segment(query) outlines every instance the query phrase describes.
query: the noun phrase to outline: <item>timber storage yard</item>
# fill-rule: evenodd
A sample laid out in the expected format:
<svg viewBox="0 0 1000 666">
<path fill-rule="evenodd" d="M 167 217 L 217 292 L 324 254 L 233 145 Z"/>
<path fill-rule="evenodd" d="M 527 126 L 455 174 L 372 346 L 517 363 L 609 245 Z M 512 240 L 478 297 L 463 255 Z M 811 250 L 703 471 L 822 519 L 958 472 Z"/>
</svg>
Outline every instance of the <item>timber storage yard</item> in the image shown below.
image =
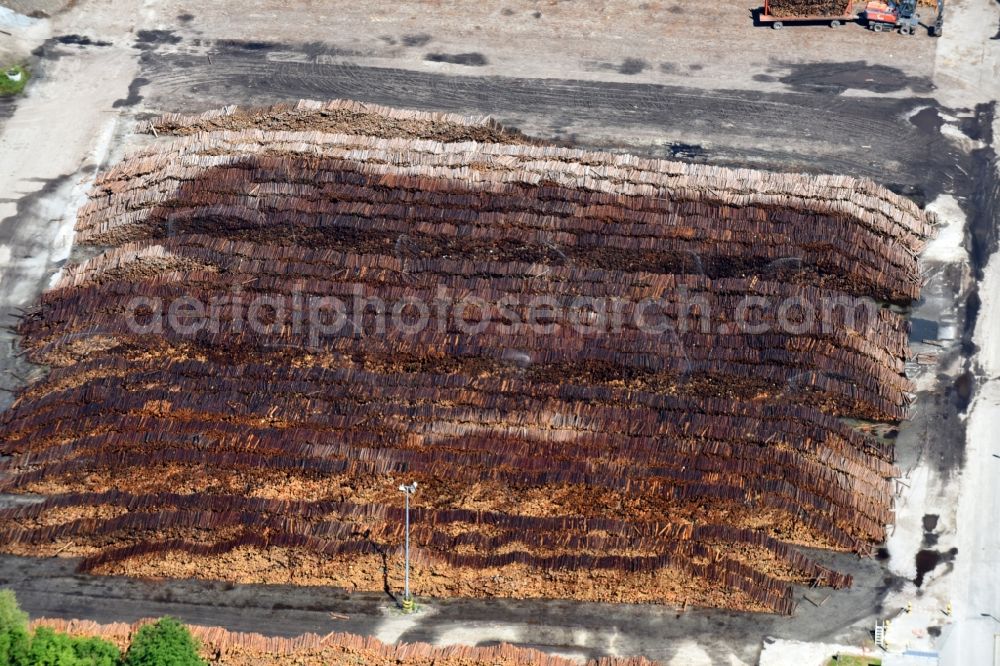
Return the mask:
<svg viewBox="0 0 1000 666">
<path fill-rule="evenodd" d="M 125 644 L 144 618 L 172 615 L 191 625 L 205 656 L 219 663 L 669 664 L 827 664 L 836 654 L 892 663 L 990 664 L 1000 615 L 997 573 L 1000 451 L 992 434 L 1000 366 L 996 233 L 1000 194 L 993 142 L 1000 75 L 1000 3 L 976 0 L 934 5 L 834 2 L 723 3 L 700 9 L 682 2 L 328 3 L 14 2 L 0 10 L 0 64 L 31 73 L 22 93 L 0 98 L 0 314 L 4 316 L 0 437 L 0 587 L 12 588 L 37 625 Z"/>
</svg>

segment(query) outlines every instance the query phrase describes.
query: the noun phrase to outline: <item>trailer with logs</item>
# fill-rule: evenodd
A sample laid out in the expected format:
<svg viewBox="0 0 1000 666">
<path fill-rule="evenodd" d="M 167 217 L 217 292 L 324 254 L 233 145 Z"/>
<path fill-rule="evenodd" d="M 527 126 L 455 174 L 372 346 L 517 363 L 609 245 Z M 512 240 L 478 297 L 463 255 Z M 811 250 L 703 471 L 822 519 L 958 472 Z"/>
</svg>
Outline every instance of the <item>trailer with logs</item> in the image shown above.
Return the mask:
<svg viewBox="0 0 1000 666">
<path fill-rule="evenodd" d="M 765 4 L 758 14 L 757 18 L 759 23 L 769 25 L 774 29 L 782 29 L 785 24 L 800 23 L 825 23 L 834 28 L 839 27 L 845 23 L 857 21 L 857 15 L 854 9 L 853 1 L 831 0 L 765 0 Z"/>
<path fill-rule="evenodd" d="M 917 8 L 917 0 L 875 0 L 866 4 L 860 12 L 856 11 L 853 0 L 765 0 L 764 6 L 756 11 L 757 24 L 769 25 L 774 29 L 781 29 L 787 24 L 826 24 L 835 28 L 849 22 L 861 22 L 869 29 L 875 32 L 897 32 L 902 35 L 915 35 L 921 23 Z M 927 25 L 929 35 L 937 37 L 943 34 L 944 0 L 938 0 L 934 22 Z"/>
</svg>

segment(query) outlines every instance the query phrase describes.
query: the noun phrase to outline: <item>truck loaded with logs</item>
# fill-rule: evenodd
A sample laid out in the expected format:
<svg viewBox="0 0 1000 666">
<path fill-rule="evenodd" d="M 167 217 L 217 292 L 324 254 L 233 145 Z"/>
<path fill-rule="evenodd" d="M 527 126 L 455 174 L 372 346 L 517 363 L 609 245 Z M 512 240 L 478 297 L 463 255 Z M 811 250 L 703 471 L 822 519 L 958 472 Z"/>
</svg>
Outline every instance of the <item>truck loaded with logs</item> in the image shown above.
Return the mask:
<svg viewBox="0 0 1000 666">
<path fill-rule="evenodd" d="M 868 28 L 876 32 L 897 31 L 901 34 L 914 35 L 920 23 L 917 11 L 917 0 L 877 0 L 867 3 L 860 12 L 856 11 L 854 0 L 765 0 L 764 6 L 757 11 L 757 23 L 768 25 L 775 29 L 781 29 L 785 24 L 800 23 L 826 23 L 835 28 L 845 23 L 862 21 Z M 943 18 L 944 0 L 938 0 L 934 23 L 928 26 L 931 36 L 941 36 L 943 28 Z"/>
</svg>

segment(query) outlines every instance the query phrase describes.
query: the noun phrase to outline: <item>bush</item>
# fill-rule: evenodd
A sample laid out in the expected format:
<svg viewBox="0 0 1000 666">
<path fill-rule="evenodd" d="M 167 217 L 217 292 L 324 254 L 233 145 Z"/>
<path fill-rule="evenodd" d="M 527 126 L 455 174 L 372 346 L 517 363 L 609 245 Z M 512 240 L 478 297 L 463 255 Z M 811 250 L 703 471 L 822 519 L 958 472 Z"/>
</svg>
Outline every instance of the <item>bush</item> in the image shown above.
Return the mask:
<svg viewBox="0 0 1000 666">
<path fill-rule="evenodd" d="M 5 631 L 11 628 L 18 628 L 27 630 L 28 624 L 28 614 L 20 609 L 13 590 L 3 589 L 0 592 L 0 632 Z"/>
<path fill-rule="evenodd" d="M 29 635 L 27 630 L 28 624 L 28 615 L 19 608 L 15 595 L 11 590 L 0 590 L 0 666 L 28 666 Z"/>
<path fill-rule="evenodd" d="M 121 662 L 121 653 L 117 646 L 105 640 L 94 637 L 87 638 L 73 638 L 73 648 L 77 661 L 77 666 L 119 666 Z"/>
<path fill-rule="evenodd" d="M 29 636 L 26 630 L 18 628 L 11 628 L 0 632 L 0 666 L 29 666 L 28 656 L 29 642 Z"/>
<path fill-rule="evenodd" d="M 136 633 L 124 658 L 124 666 L 201 666 L 207 663 L 199 657 L 196 642 L 186 627 L 173 618 L 166 617 L 153 624 L 144 626 Z"/>
<path fill-rule="evenodd" d="M 72 639 L 66 634 L 57 633 L 48 627 L 39 627 L 32 637 L 28 654 L 28 665 L 33 666 L 78 666 Z"/>
<path fill-rule="evenodd" d="M 197 643 L 186 627 L 173 618 L 166 617 L 153 624 L 144 626 L 137 631 L 124 658 L 115 644 L 96 637 L 73 637 L 41 626 L 31 635 L 28 630 L 28 615 L 21 610 L 12 590 L 0 590 L 0 666 L 206 666 L 206 662 L 199 657 Z"/>
<path fill-rule="evenodd" d="M 113 643 L 97 638 L 79 638 L 56 632 L 46 627 L 38 627 L 33 636 L 28 633 L 28 616 L 19 607 L 13 593 L 9 590 L 0 590 L 0 666 L 121 666 L 121 653 Z"/>
<path fill-rule="evenodd" d="M 26 85 L 30 76 L 30 72 L 25 68 L 18 65 L 11 67 L 0 67 L 0 96 L 7 95 L 14 95 L 20 93 Z"/>
<path fill-rule="evenodd" d="M 27 655 L 27 666 L 119 666 L 121 662 L 121 654 L 116 646 L 99 638 L 79 638 L 56 632 L 46 627 L 39 627 L 32 637 Z"/>
</svg>

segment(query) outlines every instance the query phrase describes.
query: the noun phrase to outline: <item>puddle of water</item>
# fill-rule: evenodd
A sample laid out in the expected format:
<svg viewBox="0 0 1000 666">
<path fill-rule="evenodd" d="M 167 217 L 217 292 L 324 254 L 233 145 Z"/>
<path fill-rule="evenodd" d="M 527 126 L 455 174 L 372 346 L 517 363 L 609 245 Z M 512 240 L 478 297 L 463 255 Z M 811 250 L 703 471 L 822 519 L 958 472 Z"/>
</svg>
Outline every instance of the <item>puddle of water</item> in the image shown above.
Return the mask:
<svg viewBox="0 0 1000 666">
<path fill-rule="evenodd" d="M 943 124 L 943 120 L 936 109 L 932 107 L 927 107 L 912 115 L 908 120 L 919 129 L 931 134 L 937 134 L 940 130 Z"/>
<path fill-rule="evenodd" d="M 973 373 L 969 370 L 967 370 L 956 379 L 954 386 L 955 392 L 956 405 L 959 411 L 964 413 L 970 403 L 975 386 L 975 379 Z"/>
<path fill-rule="evenodd" d="M 923 549 L 917 552 L 915 560 L 916 566 L 916 576 L 914 582 L 917 587 L 922 586 L 925 575 L 934 569 L 940 562 L 940 553 L 933 550 Z"/>
<path fill-rule="evenodd" d="M 939 326 L 938 322 L 926 319 L 912 318 L 910 322 L 911 329 L 910 334 L 910 341 L 937 340 L 939 333 Z"/>
<path fill-rule="evenodd" d="M 916 575 L 914 582 L 918 588 L 922 586 L 926 574 L 934 570 L 939 564 L 952 562 L 958 552 L 958 548 L 951 548 L 950 550 L 943 552 L 927 549 L 922 549 L 918 551 L 915 558 L 916 570 Z"/>
</svg>

